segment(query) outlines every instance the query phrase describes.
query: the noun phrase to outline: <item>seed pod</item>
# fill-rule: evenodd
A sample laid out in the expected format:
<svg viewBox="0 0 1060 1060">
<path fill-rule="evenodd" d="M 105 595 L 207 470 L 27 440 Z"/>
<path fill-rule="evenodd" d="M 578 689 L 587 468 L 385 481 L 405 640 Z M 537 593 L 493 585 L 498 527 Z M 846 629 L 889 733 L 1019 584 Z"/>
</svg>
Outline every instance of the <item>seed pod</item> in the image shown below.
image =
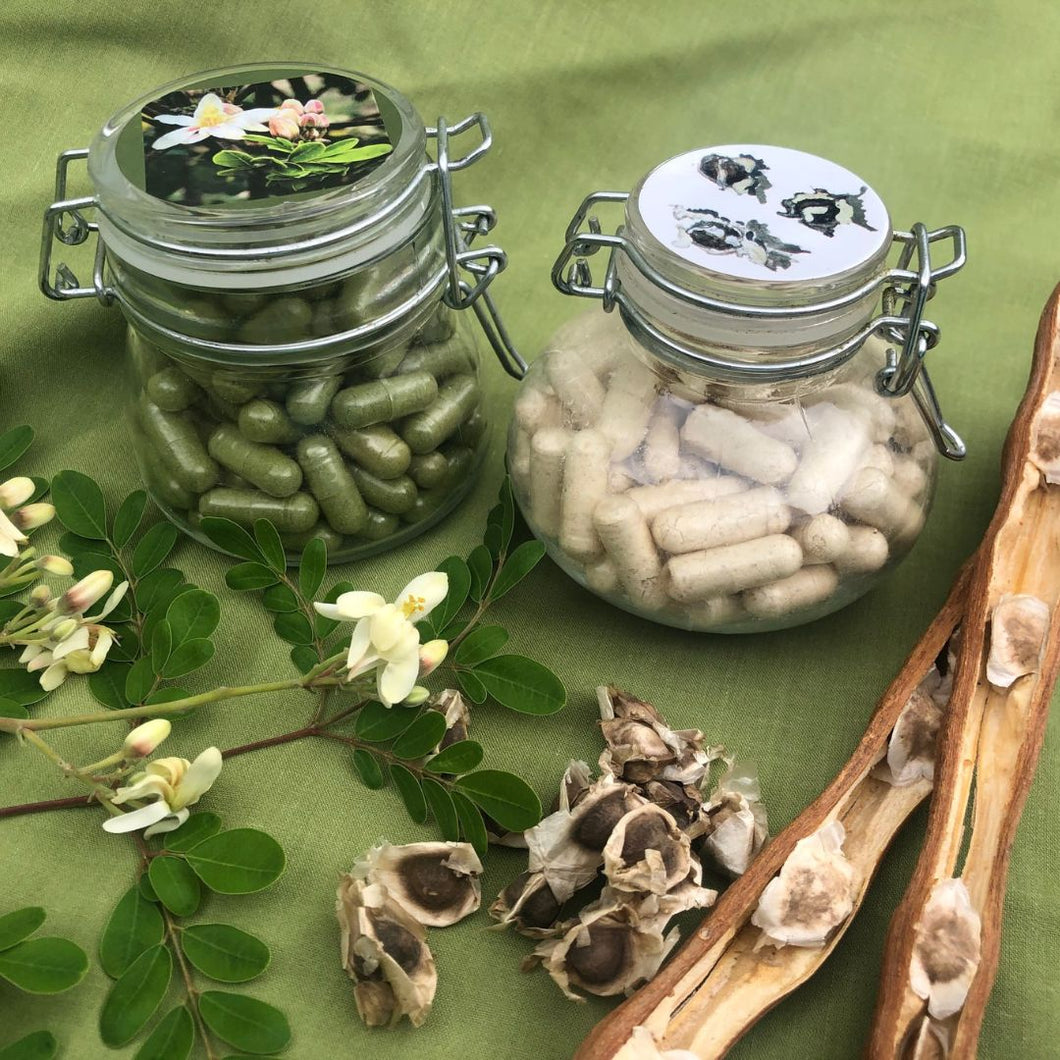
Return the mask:
<svg viewBox="0 0 1060 1060">
<path fill-rule="evenodd" d="M 745 765 L 736 768 L 730 758 L 727 769 L 719 779 L 704 809 L 706 836 L 701 847 L 704 858 L 733 878 L 742 875 L 768 840 L 768 824 L 766 808 L 762 802 L 758 779 L 753 769 Z"/>
<path fill-rule="evenodd" d="M 559 791 L 554 809 L 558 810 L 571 811 L 579 804 L 590 791 L 592 784 L 592 777 L 590 768 L 586 762 L 579 760 L 571 760 L 561 780 Z"/>
<path fill-rule="evenodd" d="M 840 821 L 832 820 L 796 844 L 779 872 L 764 888 L 750 922 L 763 931 L 762 943 L 780 947 L 791 945 L 811 948 L 824 945 L 833 932 L 847 919 L 853 908 L 853 895 L 858 882 L 858 872 L 842 853 L 845 831 Z"/>
<path fill-rule="evenodd" d="M 986 667 L 987 679 L 997 688 L 1008 688 L 1019 678 L 1039 671 L 1041 657 L 1050 623 L 1050 610 L 1045 602 L 1030 594 L 1005 594 L 993 611 L 990 635 L 990 651 Z"/>
<path fill-rule="evenodd" d="M 928 1002 L 928 1013 L 936 1019 L 946 1019 L 961 1009 L 978 968 L 981 955 L 981 919 L 973 906 L 966 886 L 962 880 L 950 878 L 936 883 L 922 912 L 917 928 L 910 968 L 910 986 L 917 995 Z"/>
<path fill-rule="evenodd" d="M 317 379 L 309 379 L 293 384 L 287 394 L 286 405 L 289 416 L 296 424 L 313 425 L 324 421 L 332 401 L 342 384 L 342 376 L 330 376 Z"/>
<path fill-rule="evenodd" d="M 372 848 L 363 860 L 354 866 L 352 874 L 384 887 L 391 898 L 419 923 L 425 926 L 441 927 L 453 924 L 478 909 L 481 899 L 479 876 L 482 871 L 481 862 L 469 843 L 443 842 L 423 842 L 400 845 L 385 844 Z"/>
<path fill-rule="evenodd" d="M 543 873 L 525 871 L 518 876 L 498 896 L 489 909 L 490 916 L 497 921 L 499 927 L 513 926 L 517 932 L 531 938 L 545 938 L 552 934 L 562 908 L 562 902 L 556 897 Z"/>
<path fill-rule="evenodd" d="M 675 821 L 680 829 L 692 839 L 702 835 L 708 826 L 708 820 L 704 812 L 703 795 L 697 787 L 672 781 L 651 780 L 640 786 L 649 801 L 666 811 Z"/>
<path fill-rule="evenodd" d="M 690 841 L 667 812 L 653 803 L 648 803 L 629 812 L 617 824 L 604 848 L 604 873 L 611 887 L 625 892 L 664 894 L 688 876 L 692 868 Z"/>
<path fill-rule="evenodd" d="M 696 1054 L 684 1049 L 674 1049 L 660 1050 L 652 1033 L 646 1026 L 638 1025 L 633 1030 L 629 1038 L 623 1047 L 620 1055 L 623 1060 L 698 1060 Z"/>
<path fill-rule="evenodd" d="M 1046 398 L 1037 417 L 1033 447 L 1032 458 L 1044 476 L 1047 483 L 1054 484 L 1060 483 L 1060 392 L 1052 392 Z"/>
<path fill-rule="evenodd" d="M 577 919 L 566 923 L 562 937 L 541 942 L 524 964 L 524 970 L 541 963 L 569 999 L 583 1000 L 574 988 L 599 996 L 612 996 L 633 990 L 636 986 L 652 977 L 678 940 L 676 928 L 663 938 L 660 918 L 642 920 L 630 906 L 593 904 L 582 911 Z"/>
<path fill-rule="evenodd" d="M 612 773 L 629 782 L 641 784 L 655 779 L 670 780 L 685 784 L 699 785 L 709 763 L 717 754 L 703 749 L 703 734 L 698 730 L 672 730 L 653 706 L 613 686 L 599 686 L 597 692 L 601 720 L 600 724 L 607 747 L 600 759 L 600 770 Z"/>
<path fill-rule="evenodd" d="M 405 1015 L 415 1027 L 422 1025 L 430 1010 L 437 984 L 435 963 L 426 942 L 426 931 L 400 905 L 388 896 L 385 888 L 347 874 L 342 877 L 337 893 L 336 911 L 341 931 L 341 959 L 348 976 L 355 981 L 354 996 L 360 1017 L 367 1026 L 393 1026 Z"/>
</svg>

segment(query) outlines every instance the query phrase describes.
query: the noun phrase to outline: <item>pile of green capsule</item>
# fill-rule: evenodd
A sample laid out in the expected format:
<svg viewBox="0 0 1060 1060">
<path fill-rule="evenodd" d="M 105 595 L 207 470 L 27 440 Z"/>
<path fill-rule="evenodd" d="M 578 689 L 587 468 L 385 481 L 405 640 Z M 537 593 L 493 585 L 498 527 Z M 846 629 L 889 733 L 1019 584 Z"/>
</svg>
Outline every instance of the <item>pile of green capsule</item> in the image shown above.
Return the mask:
<svg viewBox="0 0 1060 1060">
<path fill-rule="evenodd" d="M 332 556 L 377 544 L 453 505 L 465 491 L 477 462 L 486 426 L 474 352 L 454 331 L 449 313 L 436 316 L 411 345 L 387 350 L 330 373 L 296 376 L 291 370 L 215 367 L 201 360 L 173 360 L 140 340 L 134 348 L 141 388 L 131 414 L 144 476 L 157 499 L 193 529 L 203 516 L 225 517 L 248 527 L 259 517 L 273 521 L 290 551 L 298 552 L 314 537 L 323 537 Z"/>
</svg>

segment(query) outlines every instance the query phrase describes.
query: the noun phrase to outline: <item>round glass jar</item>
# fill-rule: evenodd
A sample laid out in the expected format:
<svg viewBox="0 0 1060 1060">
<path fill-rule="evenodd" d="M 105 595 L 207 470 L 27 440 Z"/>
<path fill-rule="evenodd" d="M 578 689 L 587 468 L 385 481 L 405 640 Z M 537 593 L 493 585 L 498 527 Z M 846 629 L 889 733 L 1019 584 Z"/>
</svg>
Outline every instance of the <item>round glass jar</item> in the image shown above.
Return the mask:
<svg viewBox="0 0 1060 1060">
<path fill-rule="evenodd" d="M 964 265 L 964 236 L 960 228 L 893 232 L 884 203 L 859 178 L 829 161 L 788 149 L 755 145 L 725 145 L 682 154 L 651 171 L 629 195 L 605 191 L 588 196 L 573 219 L 552 277 L 561 292 L 604 302 L 563 326 L 531 368 L 517 396 L 507 449 L 515 496 L 532 530 L 568 575 L 610 603 L 654 621 L 691 630 L 737 633 L 778 629 L 813 620 L 858 599 L 909 552 L 924 524 L 933 496 L 938 452 L 960 460 L 965 447 L 942 417 L 922 359 L 939 334 L 922 312 L 938 281 Z M 625 203 L 624 223 L 615 234 L 603 234 L 592 209 L 603 202 Z M 603 248 L 610 254 L 602 282 L 595 285 L 589 258 Z M 941 240 L 953 245 L 948 263 L 932 265 L 930 250 Z"/>
<path fill-rule="evenodd" d="M 470 490 L 487 448 L 488 418 L 479 382 L 480 357 L 469 306 L 507 371 L 519 378 L 525 366 L 510 345 L 486 289 L 506 260 L 497 246 L 469 247 L 495 223 L 489 207 L 454 208 L 450 175 L 484 155 L 492 140 L 483 115 L 428 129 L 408 101 L 392 88 L 358 73 L 298 64 L 267 64 L 213 71 L 167 85 L 118 112 L 100 131 L 90 149 L 60 156 L 56 201 L 47 211 L 40 280 L 46 295 L 60 299 L 92 296 L 119 304 L 129 324 L 128 418 L 144 483 L 169 519 L 209 545 L 198 524 L 207 516 L 227 517 L 247 527 L 263 516 L 275 524 L 294 559 L 313 536 L 325 539 L 331 561 L 350 560 L 397 545 L 446 516 Z M 49 263 L 54 243 L 83 242 L 98 232 L 93 284 L 82 288 L 68 267 Z M 67 166 L 85 157 L 95 194 L 80 200 L 64 198 Z M 463 157 L 450 157 L 451 136 L 477 131 L 479 141 Z"/>
</svg>

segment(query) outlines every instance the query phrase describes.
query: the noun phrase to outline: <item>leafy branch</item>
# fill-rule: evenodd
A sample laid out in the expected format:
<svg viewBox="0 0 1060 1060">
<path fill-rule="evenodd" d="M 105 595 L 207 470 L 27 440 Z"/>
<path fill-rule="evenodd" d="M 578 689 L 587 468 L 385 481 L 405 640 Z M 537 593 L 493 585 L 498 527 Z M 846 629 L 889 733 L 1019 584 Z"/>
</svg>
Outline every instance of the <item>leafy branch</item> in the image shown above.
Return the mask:
<svg viewBox="0 0 1060 1060">
<path fill-rule="evenodd" d="M 353 166 L 390 153 L 391 145 L 383 143 L 360 146 L 358 138 L 352 136 L 326 143 L 320 140 L 303 140 L 296 142 L 286 138 L 252 134 L 245 134 L 243 140 L 266 149 L 260 153 L 237 149 L 223 149 L 211 157 L 221 176 L 244 176 L 249 171 L 263 171 L 268 184 L 289 183 L 293 190 L 300 190 L 335 176 L 344 177 Z"/>
</svg>

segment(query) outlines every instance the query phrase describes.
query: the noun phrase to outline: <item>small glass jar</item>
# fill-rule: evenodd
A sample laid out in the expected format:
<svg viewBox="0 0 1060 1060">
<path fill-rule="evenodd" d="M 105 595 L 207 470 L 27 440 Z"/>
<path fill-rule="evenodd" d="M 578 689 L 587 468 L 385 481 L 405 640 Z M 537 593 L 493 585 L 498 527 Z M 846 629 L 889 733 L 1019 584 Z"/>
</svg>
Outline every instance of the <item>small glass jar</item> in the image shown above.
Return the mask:
<svg viewBox="0 0 1060 1060">
<path fill-rule="evenodd" d="M 508 444 L 508 461 L 516 498 L 530 526 L 562 569 L 587 589 L 625 610 L 677 628 L 717 632 L 757 632 L 796 625 L 835 611 L 862 595 L 907 554 L 921 531 L 933 497 L 938 451 L 955 460 L 964 456 L 964 444 L 943 420 L 922 359 L 939 332 L 921 313 L 937 282 L 964 265 L 962 229 L 893 231 L 884 203 L 860 178 L 829 161 L 788 149 L 756 145 L 725 145 L 682 154 L 653 169 L 630 194 L 601 192 L 588 196 L 573 219 L 552 277 L 561 292 L 603 301 L 561 328 L 531 368 L 518 394 Z M 604 201 L 625 203 L 624 224 L 606 235 L 591 210 Z M 589 258 L 603 247 L 610 253 L 602 283 L 594 284 Z M 940 240 L 952 244 L 951 261 L 933 266 L 929 251 Z"/>
<path fill-rule="evenodd" d="M 119 304 L 129 324 L 128 417 L 144 482 L 168 518 L 206 544 L 201 518 L 220 515 L 249 527 L 262 516 L 276 524 L 293 559 L 314 536 L 326 540 L 331 561 L 346 561 L 398 545 L 446 516 L 470 490 L 486 451 L 488 428 L 475 332 L 462 310 L 471 307 L 505 369 L 519 378 L 526 367 L 511 346 L 486 289 L 507 261 L 497 246 L 469 247 L 495 223 L 489 207 L 454 208 L 450 175 L 486 153 L 492 138 L 484 115 L 428 129 L 407 99 L 392 88 L 358 73 L 298 64 L 268 64 L 213 71 L 172 83 L 119 111 L 100 131 L 90 149 L 60 155 L 55 202 L 46 213 L 41 269 L 42 290 L 56 300 L 92 296 Z M 93 284 L 82 287 L 67 266 L 49 263 L 54 242 L 81 243 L 98 231 Z M 94 196 L 66 199 L 67 167 L 85 157 Z M 480 141 L 459 159 L 450 157 L 451 138 L 473 129 Z"/>
</svg>

